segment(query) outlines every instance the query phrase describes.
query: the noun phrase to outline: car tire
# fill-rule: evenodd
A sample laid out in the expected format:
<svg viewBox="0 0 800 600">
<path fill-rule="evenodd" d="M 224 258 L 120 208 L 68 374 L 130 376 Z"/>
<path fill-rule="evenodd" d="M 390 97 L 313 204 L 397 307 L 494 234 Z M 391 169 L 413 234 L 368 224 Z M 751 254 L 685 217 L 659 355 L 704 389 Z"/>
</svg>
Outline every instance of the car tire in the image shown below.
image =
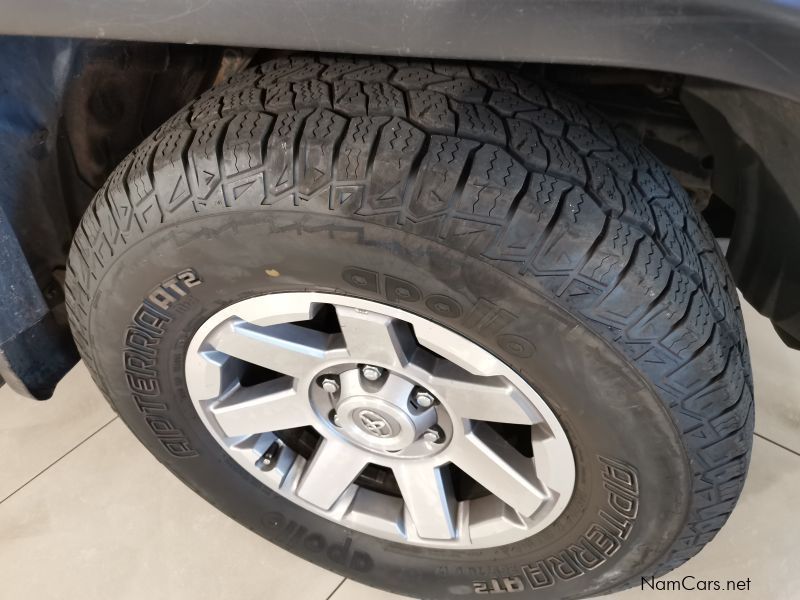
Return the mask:
<svg viewBox="0 0 800 600">
<path fill-rule="evenodd" d="M 81 354 L 103 393 L 136 436 L 170 470 L 210 502 L 253 531 L 308 560 L 369 585 L 419 598 L 455 598 L 493 592 L 519 592 L 519 597 L 553 598 L 590 596 L 640 584 L 640 577 L 665 574 L 696 554 L 721 528 L 738 500 L 747 470 L 753 434 L 752 380 L 740 306 L 721 251 L 684 190 L 650 153 L 577 99 L 506 70 L 478 65 L 303 56 L 277 59 L 237 75 L 205 93 L 163 125 L 117 167 L 86 212 L 71 248 L 66 285 L 70 322 Z M 244 301 L 285 293 L 333 295 L 404 313 L 450 331 L 491 355 L 525 381 L 555 415 L 571 446 L 575 485 L 557 519 L 532 535 L 497 546 L 448 548 L 383 539 L 308 510 L 260 482 L 219 443 L 193 401 L 186 369 L 193 339 L 212 315 Z"/>
</svg>

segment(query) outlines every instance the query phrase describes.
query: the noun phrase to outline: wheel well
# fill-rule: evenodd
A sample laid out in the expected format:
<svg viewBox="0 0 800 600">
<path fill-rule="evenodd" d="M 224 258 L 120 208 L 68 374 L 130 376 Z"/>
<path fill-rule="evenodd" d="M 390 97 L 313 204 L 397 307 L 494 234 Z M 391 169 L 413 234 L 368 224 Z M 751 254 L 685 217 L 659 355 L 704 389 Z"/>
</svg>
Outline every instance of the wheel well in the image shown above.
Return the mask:
<svg viewBox="0 0 800 600">
<path fill-rule="evenodd" d="M 281 51 L 153 43 L 21 38 L 0 38 L 0 71 L 22 82 L 3 102 L 4 120 L 14 120 L 15 134 L 0 146 L 13 173 L 4 182 L 10 191 L 0 203 L 28 264 L 30 278 L 35 281 L 60 328 L 67 330 L 60 285 L 71 238 L 86 207 L 116 165 L 157 126 L 207 88 L 249 65 L 286 53 Z M 786 292 L 800 279 L 796 268 L 780 257 L 793 256 L 799 212 L 791 192 L 800 186 L 784 147 L 797 148 L 800 141 L 800 107 L 769 94 L 670 73 L 620 68 L 506 62 L 503 67 L 552 82 L 601 109 L 610 119 L 633 134 L 665 164 L 688 191 L 718 237 L 732 238 L 728 257 L 738 285 L 756 308 L 771 317 L 786 340 L 793 345 L 800 336 L 798 301 Z M 765 114 L 770 128 L 755 127 L 755 120 Z M 19 143 L 29 150 L 20 161 Z"/>
</svg>

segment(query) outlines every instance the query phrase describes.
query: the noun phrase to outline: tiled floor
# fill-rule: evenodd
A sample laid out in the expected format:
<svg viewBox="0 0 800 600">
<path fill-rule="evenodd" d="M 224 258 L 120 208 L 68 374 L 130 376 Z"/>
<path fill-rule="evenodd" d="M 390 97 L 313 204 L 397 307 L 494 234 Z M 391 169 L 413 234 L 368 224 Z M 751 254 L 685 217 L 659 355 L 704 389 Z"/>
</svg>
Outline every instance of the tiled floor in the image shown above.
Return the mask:
<svg viewBox="0 0 800 600">
<path fill-rule="evenodd" d="M 0 599 L 161 599 L 180 600 L 268 598 L 272 600 L 388 600 L 401 597 L 382 593 L 343 579 L 274 547 L 218 512 L 171 476 L 138 443 L 107 406 L 81 364 L 62 382 L 53 400 L 41 404 L 15 396 L 7 387 L 0 390 Z M 798 598 L 800 551 L 796 510 L 800 487 L 800 354 L 784 349 L 766 320 L 747 308 L 746 315 L 756 376 L 757 432 L 752 466 L 744 496 L 726 528 L 704 552 L 678 572 L 708 579 L 752 579 L 751 592 L 736 592 L 736 598 Z M 636 589 L 614 597 L 627 600 L 653 595 Z M 703 598 L 706 593 L 686 593 L 685 598 Z M 680 598 L 684 594 L 670 593 L 669 598 Z"/>
</svg>

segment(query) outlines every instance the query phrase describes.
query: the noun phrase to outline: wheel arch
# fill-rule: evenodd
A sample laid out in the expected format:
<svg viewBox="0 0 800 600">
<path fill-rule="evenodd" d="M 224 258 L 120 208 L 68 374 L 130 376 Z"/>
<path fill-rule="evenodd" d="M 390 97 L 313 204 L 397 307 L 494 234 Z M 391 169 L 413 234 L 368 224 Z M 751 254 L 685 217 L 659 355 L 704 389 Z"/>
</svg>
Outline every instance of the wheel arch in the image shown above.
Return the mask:
<svg viewBox="0 0 800 600">
<path fill-rule="evenodd" d="M 1 178 L 7 192 L 0 201 L 7 223 L 5 239 L 18 255 L 20 268 L 0 275 L 24 292 L 22 299 L 42 310 L 27 315 L 0 306 L 0 356 L 15 356 L 15 363 L 0 360 L 0 376 L 21 392 L 40 398 L 49 397 L 57 381 L 77 359 L 67 328 L 59 282 L 71 239 L 83 211 L 112 168 L 157 125 L 216 80 L 244 67 L 255 53 L 251 50 L 204 46 L 44 38 L 0 37 L 0 72 L 14 82 L 0 98 L 0 125 L 9 132 L 0 142 L 0 155 L 7 166 Z M 800 332 L 799 268 L 790 260 L 798 251 L 800 220 L 800 175 L 792 168 L 791 158 L 800 146 L 800 106 L 788 97 L 800 98 L 800 77 L 789 77 L 782 61 L 766 60 L 785 77 L 770 79 L 749 61 L 741 72 L 719 71 L 715 76 L 730 79 L 726 84 L 690 76 L 710 72 L 715 60 L 713 55 L 706 61 L 673 62 L 674 74 L 684 80 L 681 99 L 717 160 L 712 190 L 738 212 L 728 256 L 738 286 L 757 309 L 771 318 L 787 343 L 796 348 Z M 603 52 L 590 61 L 555 48 L 552 55 L 532 54 L 541 60 L 580 63 L 593 62 L 598 69 L 619 65 L 666 70 L 669 64 L 661 53 L 639 55 L 626 48 L 627 61 Z M 46 316 L 49 326 L 9 355 L 12 347 Z M 795 21 L 772 20 L 769 27 L 787 28 Z M 51 369 L 42 370 L 43 356 L 56 357 Z M 676 19 L 652 20 L 657 30 Z M 420 47 L 419 54 L 450 54 Z M 258 57 L 274 55 L 277 51 L 259 51 Z M 495 58 L 523 58 L 523 54 L 511 54 Z M 763 89 L 757 90 L 737 85 L 743 82 Z M 762 79 L 748 78 L 751 69 Z"/>
</svg>

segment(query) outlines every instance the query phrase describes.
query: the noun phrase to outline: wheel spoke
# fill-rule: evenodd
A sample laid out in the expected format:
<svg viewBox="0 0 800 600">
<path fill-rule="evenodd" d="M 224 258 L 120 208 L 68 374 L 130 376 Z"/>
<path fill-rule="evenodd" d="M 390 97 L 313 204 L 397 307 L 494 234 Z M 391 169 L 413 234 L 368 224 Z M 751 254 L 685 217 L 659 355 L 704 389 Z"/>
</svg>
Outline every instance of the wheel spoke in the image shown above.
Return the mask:
<svg viewBox="0 0 800 600">
<path fill-rule="evenodd" d="M 313 420 L 306 399 L 298 395 L 294 389 L 292 378 L 283 377 L 259 385 L 247 388 L 240 388 L 211 408 L 211 412 L 225 435 L 230 437 L 282 430 L 307 425 Z"/>
<path fill-rule="evenodd" d="M 449 476 L 441 467 L 432 467 L 423 463 L 416 465 L 402 465 L 393 469 L 394 474 L 400 489 L 408 513 L 419 536 L 428 539 L 453 539 L 456 534 L 456 511 L 457 505 Z"/>
<path fill-rule="evenodd" d="M 549 493 L 537 477 L 532 459 L 522 455 L 489 426 L 484 423 L 479 423 L 474 425 L 462 440 L 452 448 L 452 462 L 491 492 L 522 515 L 528 517 L 534 514 L 541 504 L 549 498 Z"/>
<path fill-rule="evenodd" d="M 282 374 L 299 377 L 316 369 L 326 357 L 328 351 L 330 335 L 292 324 L 284 324 L 262 327 L 240 321 L 229 325 L 214 333 L 209 339 L 209 343 L 218 351 L 250 363 L 255 364 Z"/>
<path fill-rule="evenodd" d="M 332 438 L 323 438 L 309 461 L 306 465 L 300 479 L 297 489 L 297 496 L 325 510 L 330 509 L 336 501 L 359 475 L 368 464 L 365 453 L 361 450 Z"/>
<path fill-rule="evenodd" d="M 361 311 L 348 307 L 336 306 L 337 317 L 343 334 L 349 355 L 354 359 L 360 362 L 373 362 L 387 367 L 400 368 L 408 364 L 408 350 L 412 347 L 414 340 L 408 327 L 388 317 L 371 312 Z"/>
<path fill-rule="evenodd" d="M 530 425 L 540 422 L 542 418 L 527 398 L 513 386 L 500 378 L 473 376 L 451 363 L 439 361 L 429 382 L 430 387 L 435 390 L 451 411 L 464 419 Z"/>
</svg>

